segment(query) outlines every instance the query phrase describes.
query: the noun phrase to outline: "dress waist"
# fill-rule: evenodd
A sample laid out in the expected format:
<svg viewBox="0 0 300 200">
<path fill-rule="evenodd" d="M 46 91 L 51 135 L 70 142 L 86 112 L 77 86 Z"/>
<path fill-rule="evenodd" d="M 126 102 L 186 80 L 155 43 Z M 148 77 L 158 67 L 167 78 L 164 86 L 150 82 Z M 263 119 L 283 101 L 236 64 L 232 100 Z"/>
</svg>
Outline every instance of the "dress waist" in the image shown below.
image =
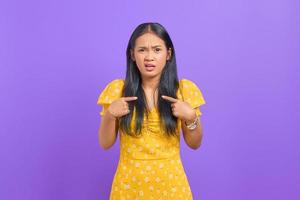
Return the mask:
<svg viewBox="0 0 300 200">
<path fill-rule="evenodd" d="M 121 152 L 120 155 L 120 159 L 131 160 L 165 160 L 169 159 L 180 158 L 180 154 L 179 152 L 175 152 L 171 154 L 170 153 L 166 154 L 161 153 L 157 155 L 148 154 L 142 153 L 138 154 L 130 154 L 123 152 Z"/>
</svg>

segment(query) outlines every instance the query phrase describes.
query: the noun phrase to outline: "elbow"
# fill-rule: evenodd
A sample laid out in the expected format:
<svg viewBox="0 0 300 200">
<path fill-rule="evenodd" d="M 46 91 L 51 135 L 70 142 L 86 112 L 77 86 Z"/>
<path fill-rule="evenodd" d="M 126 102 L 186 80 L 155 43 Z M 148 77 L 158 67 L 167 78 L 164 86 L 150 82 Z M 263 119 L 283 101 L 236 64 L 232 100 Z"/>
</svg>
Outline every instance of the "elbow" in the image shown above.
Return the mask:
<svg viewBox="0 0 300 200">
<path fill-rule="evenodd" d="M 104 140 L 103 138 L 99 137 L 99 145 L 102 149 L 106 150 L 110 149 L 113 144 L 114 143 L 109 143 L 109 142 Z"/>
<path fill-rule="evenodd" d="M 190 148 L 194 150 L 196 150 L 200 148 L 201 144 L 200 143 L 198 144 L 190 145 Z"/>
<path fill-rule="evenodd" d="M 102 136 L 105 135 L 101 133 L 101 129 L 99 129 L 98 133 L 99 137 L 98 139 L 99 145 L 102 149 L 106 150 L 110 149 L 113 144 L 114 143 L 109 142 L 111 141 Z"/>
<path fill-rule="evenodd" d="M 105 150 L 106 150 L 110 149 L 112 145 L 104 144 L 100 142 L 98 143 L 100 143 L 100 147 Z"/>
<path fill-rule="evenodd" d="M 105 150 L 109 150 L 110 148 L 110 146 L 106 147 L 102 146 L 102 149 Z"/>
<path fill-rule="evenodd" d="M 202 143 L 203 133 L 201 129 L 200 133 L 200 137 L 196 140 L 196 142 L 191 143 L 190 148 L 194 150 L 195 150 L 199 149 Z"/>
<path fill-rule="evenodd" d="M 199 141 L 195 142 L 190 142 L 189 147 L 194 150 L 195 150 L 199 149 L 202 143 L 202 136 Z"/>
</svg>

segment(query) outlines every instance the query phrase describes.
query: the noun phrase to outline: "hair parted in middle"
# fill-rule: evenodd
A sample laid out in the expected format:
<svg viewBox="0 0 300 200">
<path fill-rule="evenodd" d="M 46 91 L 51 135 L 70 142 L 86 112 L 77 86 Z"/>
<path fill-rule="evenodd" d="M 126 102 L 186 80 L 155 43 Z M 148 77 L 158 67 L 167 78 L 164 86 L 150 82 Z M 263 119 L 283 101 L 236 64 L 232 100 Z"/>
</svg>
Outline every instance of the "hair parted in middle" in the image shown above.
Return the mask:
<svg viewBox="0 0 300 200">
<path fill-rule="evenodd" d="M 133 96 L 137 96 L 139 100 L 137 101 L 129 101 L 128 104 L 130 111 L 135 110 L 136 117 L 135 126 L 135 130 L 131 130 L 130 126 L 133 116 L 133 112 L 130 113 L 121 117 L 119 122 L 120 124 L 120 129 L 127 134 L 133 136 L 138 136 L 141 132 L 143 119 L 145 111 L 148 117 L 146 104 L 147 102 L 146 97 L 144 91 L 142 87 L 142 81 L 140 72 L 136 64 L 131 56 L 131 52 L 134 48 L 136 39 L 146 33 L 153 33 L 164 41 L 167 49 L 171 49 L 172 53 L 170 59 L 167 60 L 161 74 L 159 83 L 158 88 L 158 110 L 160 118 L 162 123 L 161 126 L 165 131 L 168 136 L 175 135 L 178 122 L 178 117 L 173 116 L 170 102 L 160 98 L 162 94 L 163 95 L 169 96 L 177 99 L 176 93 L 178 89 L 179 85 L 176 60 L 174 47 L 171 39 L 167 31 L 161 24 L 157 23 L 142 23 L 134 30 L 129 40 L 126 52 L 127 61 L 126 76 L 122 93 L 123 97 Z"/>
</svg>

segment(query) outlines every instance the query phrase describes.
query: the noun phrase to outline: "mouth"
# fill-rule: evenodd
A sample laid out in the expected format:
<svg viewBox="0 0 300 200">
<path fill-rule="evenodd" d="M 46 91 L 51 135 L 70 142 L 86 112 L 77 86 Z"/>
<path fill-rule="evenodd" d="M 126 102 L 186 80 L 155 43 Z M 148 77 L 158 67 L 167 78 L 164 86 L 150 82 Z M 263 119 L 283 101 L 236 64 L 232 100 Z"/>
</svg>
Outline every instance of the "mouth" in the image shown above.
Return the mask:
<svg viewBox="0 0 300 200">
<path fill-rule="evenodd" d="M 145 64 L 145 67 L 147 71 L 153 71 L 155 67 L 155 65 L 151 64 Z"/>
</svg>

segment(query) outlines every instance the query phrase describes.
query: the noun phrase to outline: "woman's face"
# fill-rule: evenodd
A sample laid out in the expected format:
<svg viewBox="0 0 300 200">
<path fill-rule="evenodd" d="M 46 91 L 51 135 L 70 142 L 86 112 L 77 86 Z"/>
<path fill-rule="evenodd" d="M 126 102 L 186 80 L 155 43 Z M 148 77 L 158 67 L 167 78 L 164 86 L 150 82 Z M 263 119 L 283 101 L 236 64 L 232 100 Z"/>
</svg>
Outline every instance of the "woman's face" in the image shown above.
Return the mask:
<svg viewBox="0 0 300 200">
<path fill-rule="evenodd" d="M 146 33 L 141 36 L 137 38 L 135 42 L 135 46 L 133 50 L 131 50 L 131 58 L 135 61 L 140 72 L 142 76 L 147 78 L 160 77 L 162 71 L 165 66 L 167 60 L 169 60 L 171 56 L 171 49 L 167 50 L 166 46 L 163 40 L 161 39 L 153 33 Z"/>
</svg>

